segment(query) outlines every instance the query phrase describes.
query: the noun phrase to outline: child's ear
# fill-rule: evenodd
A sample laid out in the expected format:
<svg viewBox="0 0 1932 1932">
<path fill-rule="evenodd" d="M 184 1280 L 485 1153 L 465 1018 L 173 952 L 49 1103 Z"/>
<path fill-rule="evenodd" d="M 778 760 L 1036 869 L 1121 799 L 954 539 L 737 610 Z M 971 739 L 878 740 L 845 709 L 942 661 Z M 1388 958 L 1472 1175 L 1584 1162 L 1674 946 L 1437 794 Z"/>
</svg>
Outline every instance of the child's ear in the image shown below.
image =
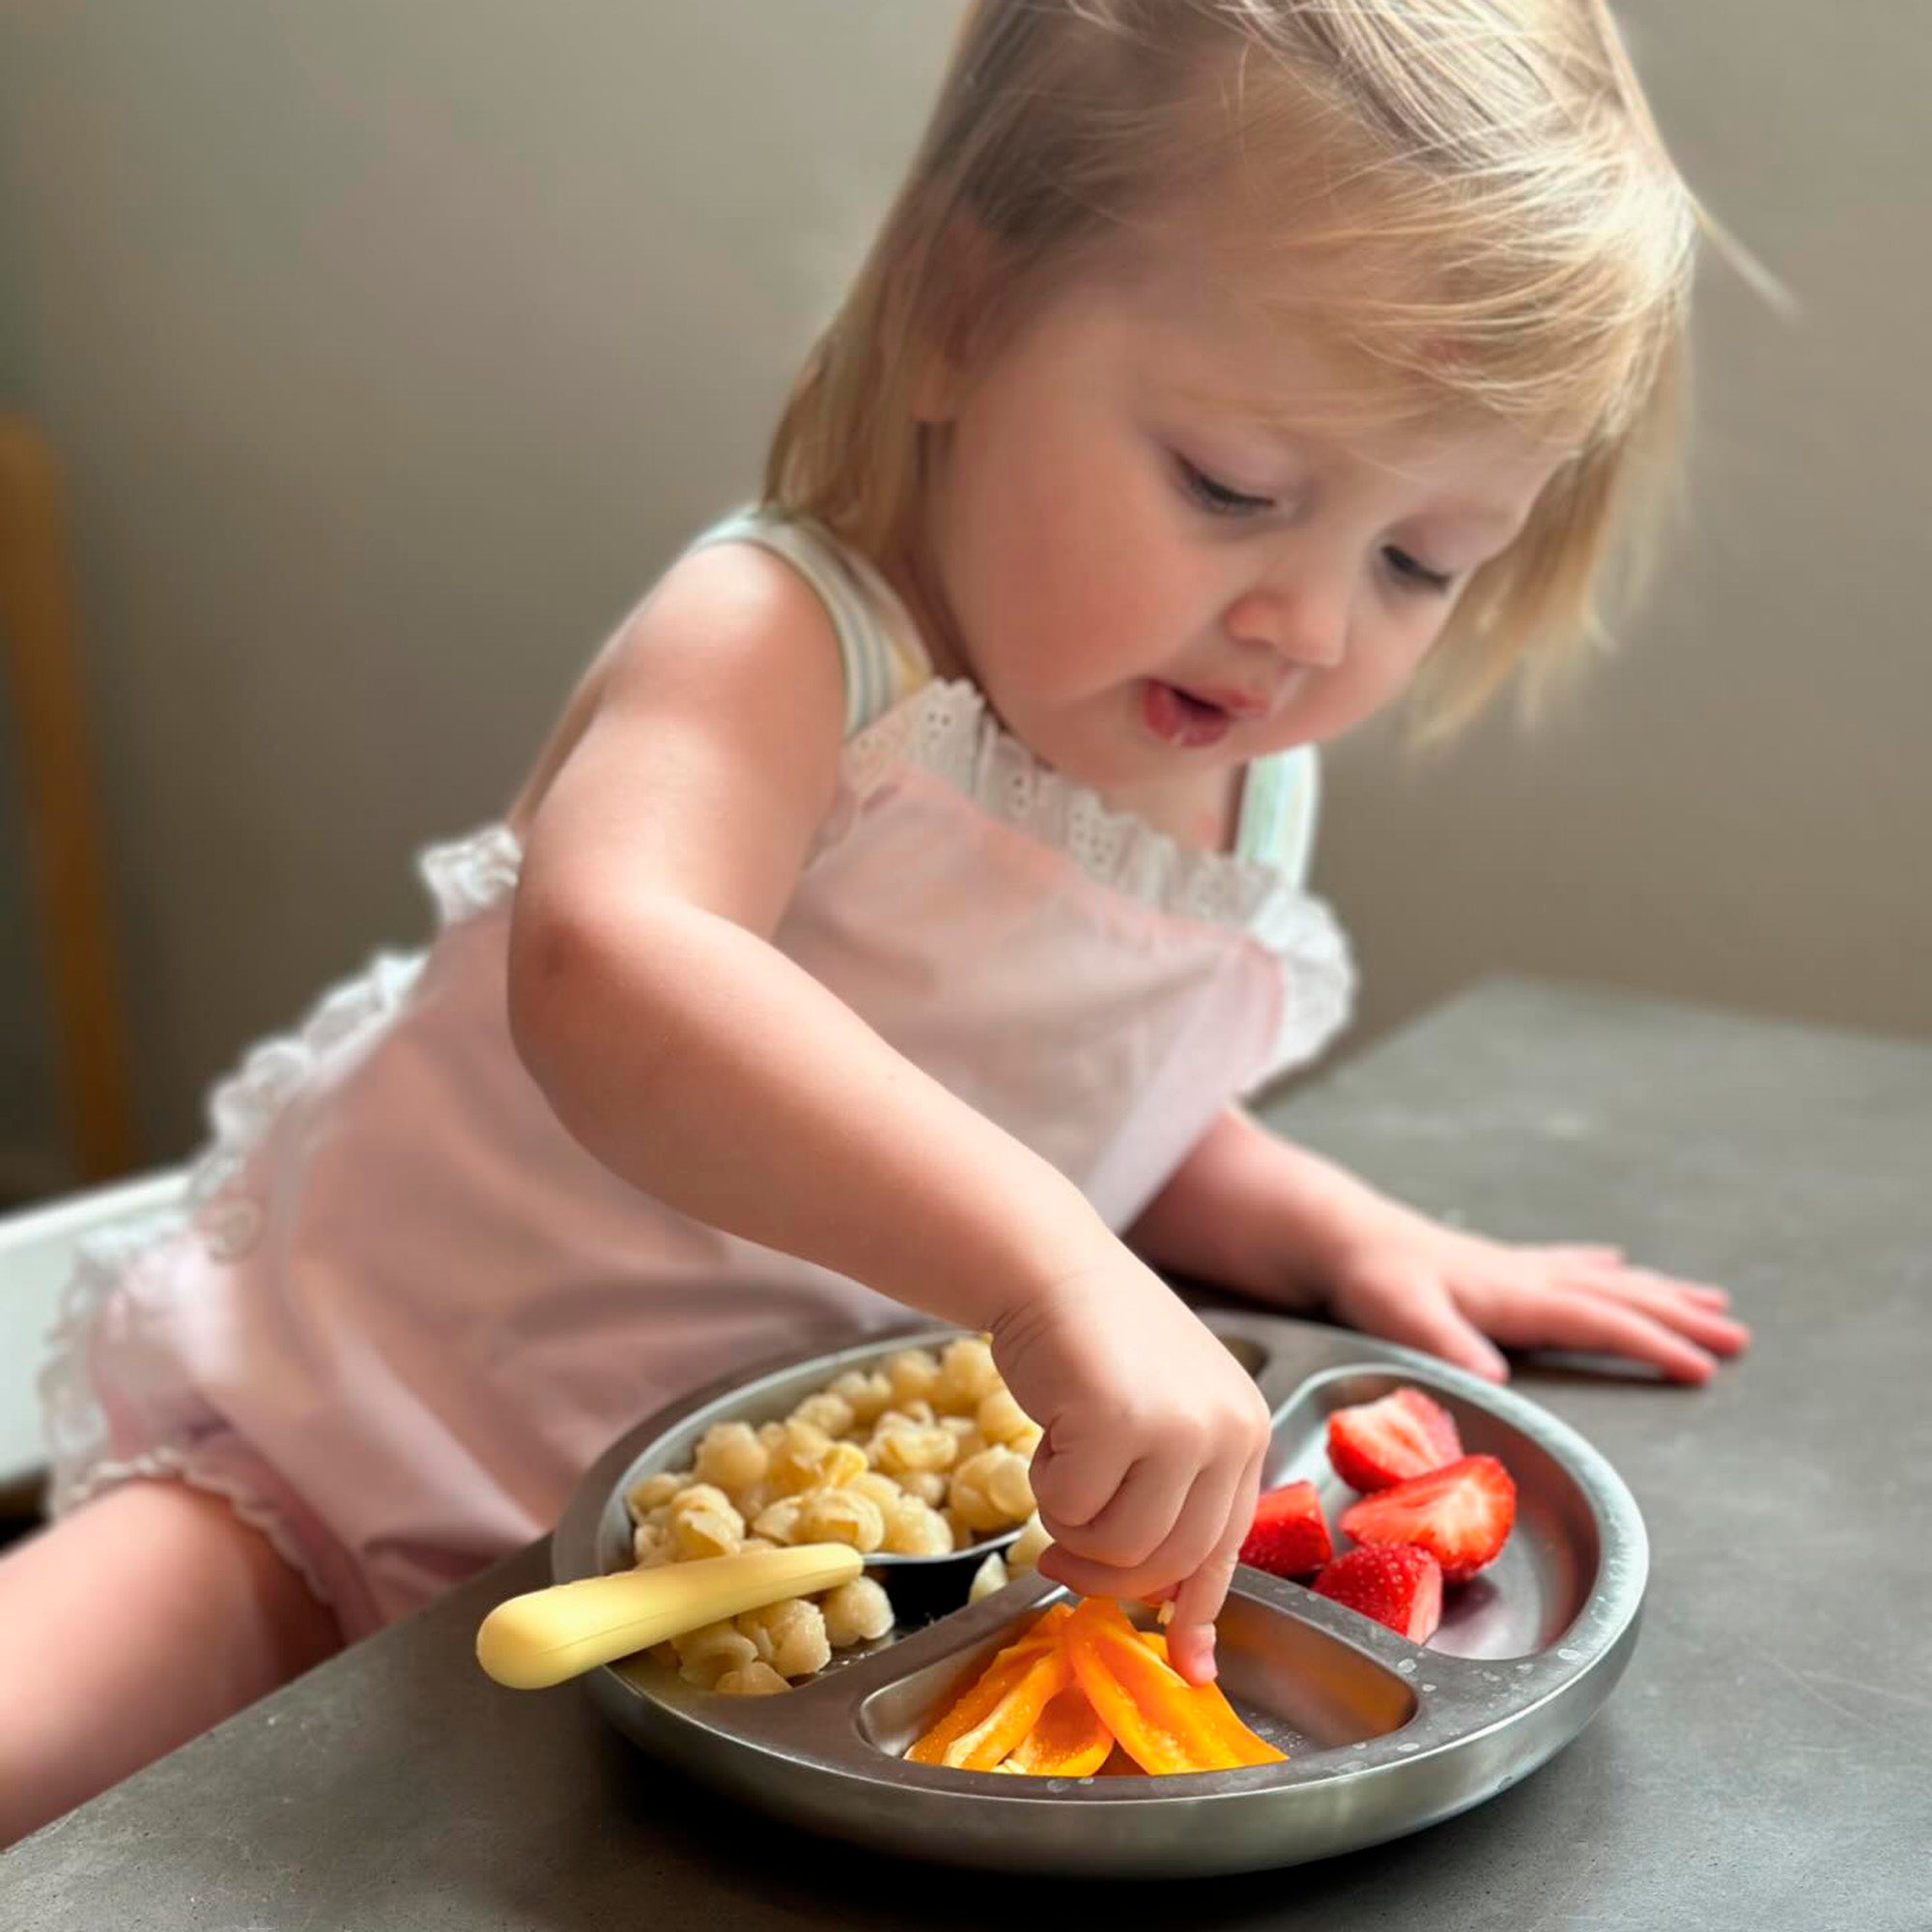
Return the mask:
<svg viewBox="0 0 1932 1932">
<path fill-rule="evenodd" d="M 997 242 L 976 216 L 957 211 L 949 221 L 927 263 L 922 325 L 908 345 L 918 363 L 911 389 L 914 420 L 930 425 L 944 424 L 955 416 L 974 379 L 983 370 L 997 318 Z"/>
</svg>

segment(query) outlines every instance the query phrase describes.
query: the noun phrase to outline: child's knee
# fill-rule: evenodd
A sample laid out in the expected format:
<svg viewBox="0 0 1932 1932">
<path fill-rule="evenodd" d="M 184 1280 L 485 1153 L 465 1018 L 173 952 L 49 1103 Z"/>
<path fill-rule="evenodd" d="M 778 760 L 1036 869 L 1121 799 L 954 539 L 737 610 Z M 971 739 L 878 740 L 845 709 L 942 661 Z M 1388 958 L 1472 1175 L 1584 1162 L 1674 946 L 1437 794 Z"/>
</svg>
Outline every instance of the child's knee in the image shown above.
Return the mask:
<svg viewBox="0 0 1932 1932">
<path fill-rule="evenodd" d="M 47 1822 L 248 1705 L 341 1646 L 333 1620 L 259 1532 L 244 1526 L 222 1500 L 168 1482 L 128 1484 L 89 1503 L 0 1559 L 0 1837 L 3 1844 Z"/>
</svg>

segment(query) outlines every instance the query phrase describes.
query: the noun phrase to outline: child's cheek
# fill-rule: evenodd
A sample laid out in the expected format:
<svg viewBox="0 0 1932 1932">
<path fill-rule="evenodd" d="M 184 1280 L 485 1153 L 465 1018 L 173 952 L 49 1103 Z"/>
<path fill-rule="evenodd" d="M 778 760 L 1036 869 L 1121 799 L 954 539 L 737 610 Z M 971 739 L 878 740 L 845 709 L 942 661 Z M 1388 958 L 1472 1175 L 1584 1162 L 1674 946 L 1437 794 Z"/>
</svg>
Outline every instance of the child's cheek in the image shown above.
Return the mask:
<svg viewBox="0 0 1932 1932">
<path fill-rule="evenodd" d="M 1064 650 L 1079 661 L 1083 683 L 1090 685 L 1148 671 L 1189 642 L 1191 596 L 1184 557 L 1176 554 L 1173 535 L 1154 506 L 1121 487 L 1117 477 L 1111 491 L 1094 490 L 1087 499 L 1092 507 L 1079 518 L 1037 525 L 1031 540 L 1036 580 L 1042 587 L 1044 616 L 1055 625 Z"/>
<path fill-rule="evenodd" d="M 1412 674 L 1414 664 L 1411 654 L 1391 654 L 1378 662 L 1363 651 L 1345 664 L 1340 674 L 1327 677 L 1316 709 L 1309 721 L 1315 734 L 1323 740 L 1336 737 L 1380 713 L 1405 692 Z"/>
</svg>

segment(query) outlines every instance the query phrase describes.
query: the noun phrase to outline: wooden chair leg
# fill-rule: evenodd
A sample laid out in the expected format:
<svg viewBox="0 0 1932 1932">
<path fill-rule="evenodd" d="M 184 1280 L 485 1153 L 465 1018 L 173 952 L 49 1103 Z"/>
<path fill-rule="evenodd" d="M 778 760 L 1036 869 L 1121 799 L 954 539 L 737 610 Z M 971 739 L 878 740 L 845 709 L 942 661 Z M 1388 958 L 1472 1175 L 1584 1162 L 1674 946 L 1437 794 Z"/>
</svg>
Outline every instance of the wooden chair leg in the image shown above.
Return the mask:
<svg viewBox="0 0 1932 1932">
<path fill-rule="evenodd" d="M 95 789 L 92 784 L 58 471 L 43 438 L 19 418 L 0 416 L 0 632 L 23 771 L 31 878 L 51 998 L 69 1142 L 78 1179 L 89 1182 L 126 1174 L 134 1164 L 134 1139 L 122 979 L 109 918 Z"/>
</svg>

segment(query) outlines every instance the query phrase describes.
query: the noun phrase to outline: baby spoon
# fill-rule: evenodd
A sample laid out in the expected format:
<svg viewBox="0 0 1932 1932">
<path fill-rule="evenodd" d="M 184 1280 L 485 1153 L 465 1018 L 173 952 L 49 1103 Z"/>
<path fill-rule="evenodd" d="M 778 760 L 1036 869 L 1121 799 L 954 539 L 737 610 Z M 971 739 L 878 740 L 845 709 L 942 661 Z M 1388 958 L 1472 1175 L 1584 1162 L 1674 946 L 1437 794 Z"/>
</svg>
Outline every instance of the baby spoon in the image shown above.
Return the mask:
<svg viewBox="0 0 1932 1932">
<path fill-rule="evenodd" d="M 912 1627 L 965 1602 L 973 1569 L 1019 1536 L 1017 1527 L 959 1550 L 936 1554 L 863 1553 L 841 1543 L 814 1543 L 624 1571 L 551 1586 L 507 1600 L 490 1612 L 479 1628 L 475 1650 L 483 1670 L 498 1683 L 513 1689 L 545 1689 L 707 1624 L 789 1598 L 815 1594 L 868 1574 L 884 1585 L 900 1628 Z"/>
</svg>

